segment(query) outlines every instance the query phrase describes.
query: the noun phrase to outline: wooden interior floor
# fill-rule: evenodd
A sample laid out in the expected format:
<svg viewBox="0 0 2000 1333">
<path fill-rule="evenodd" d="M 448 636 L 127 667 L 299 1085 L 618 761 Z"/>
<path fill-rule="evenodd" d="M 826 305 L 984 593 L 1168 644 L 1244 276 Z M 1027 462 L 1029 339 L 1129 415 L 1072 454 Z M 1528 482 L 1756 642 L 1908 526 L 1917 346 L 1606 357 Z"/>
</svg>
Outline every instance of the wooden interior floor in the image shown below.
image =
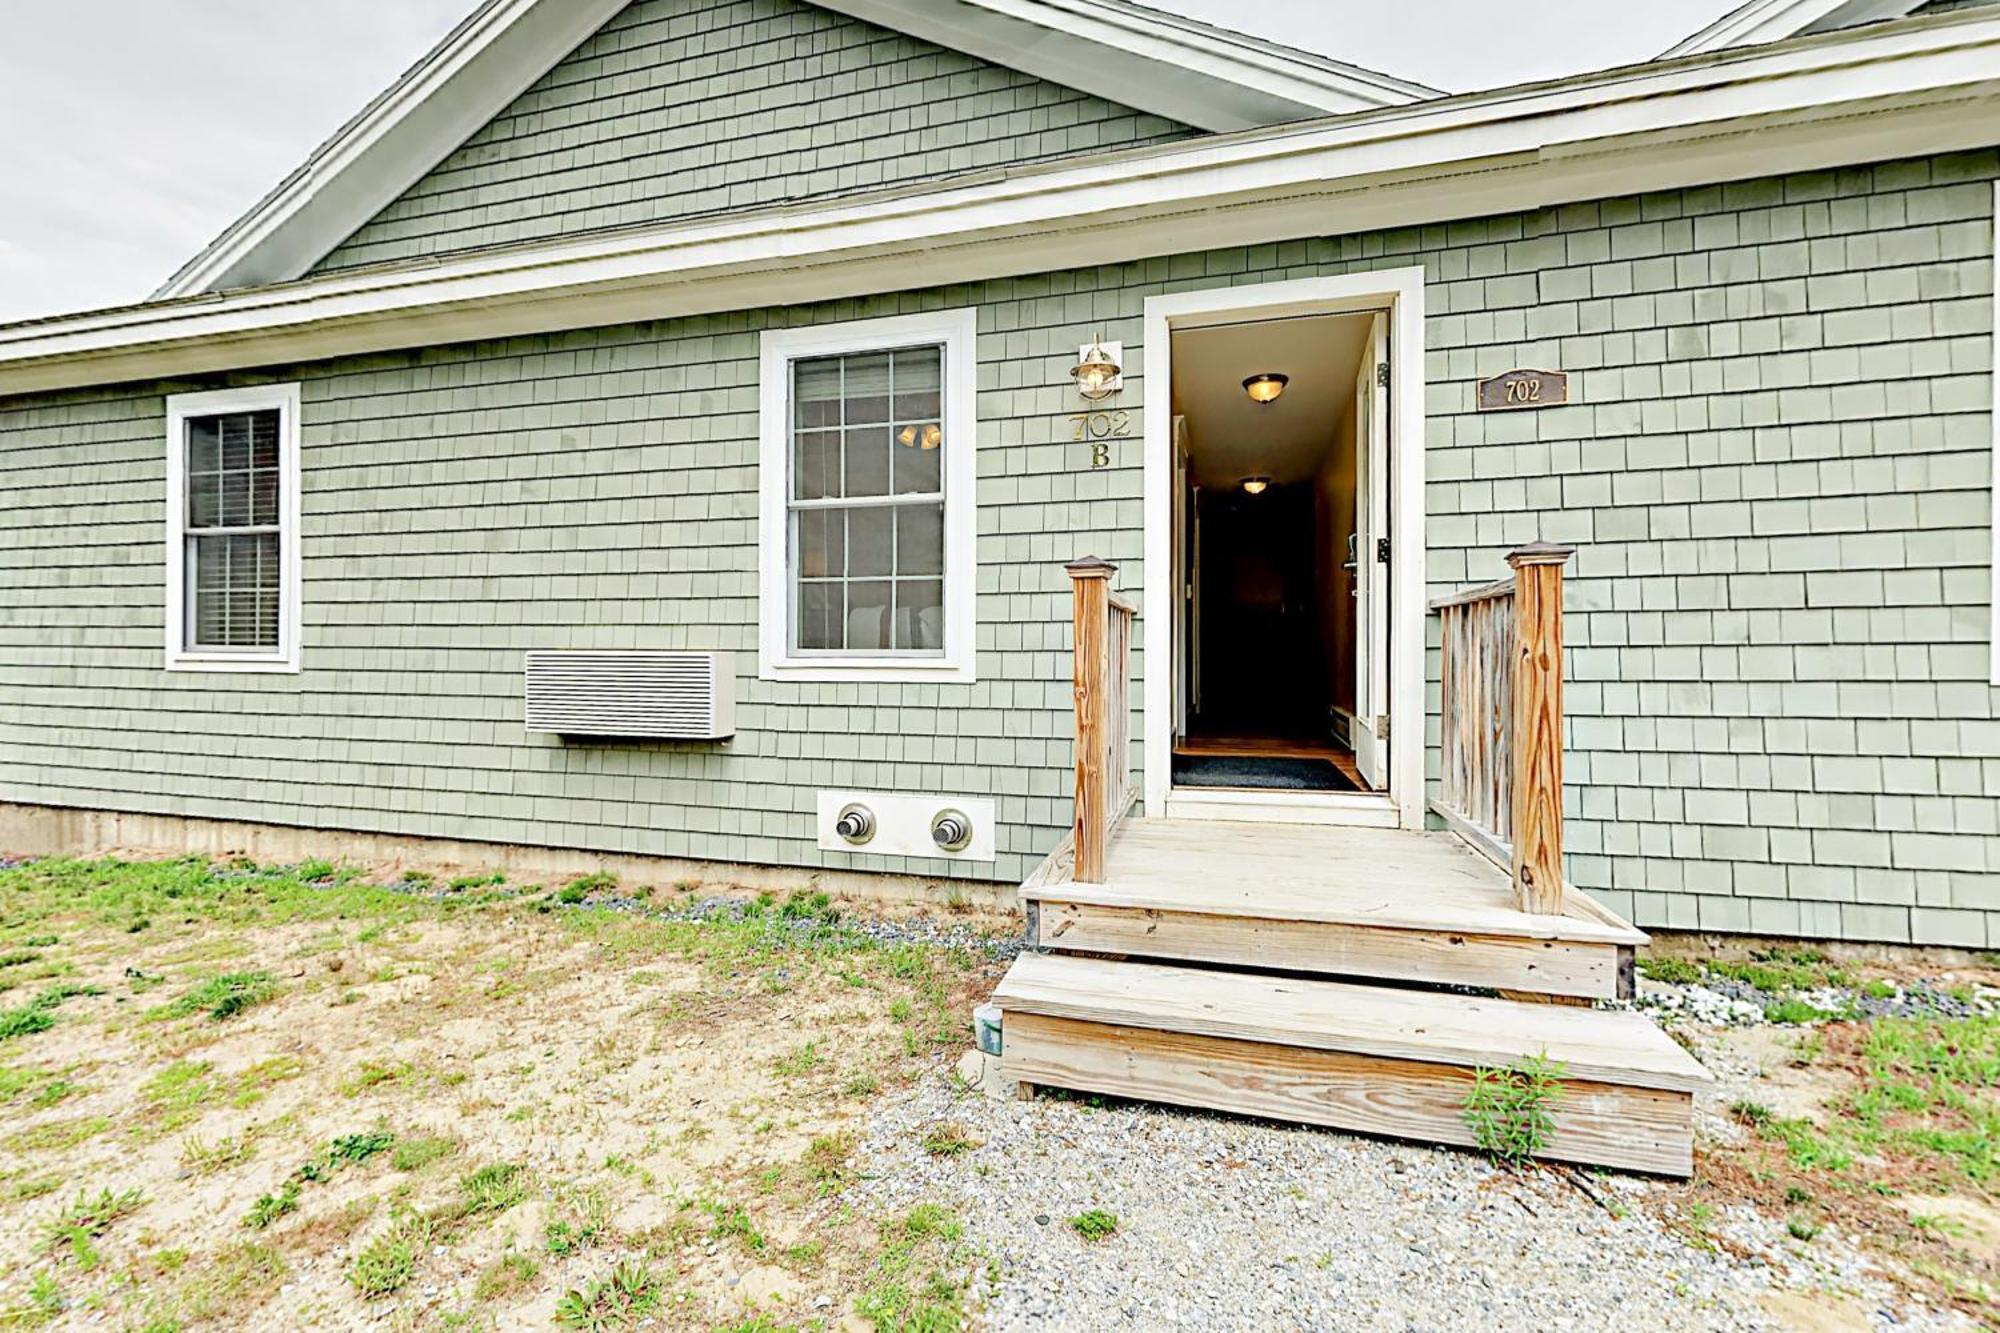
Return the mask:
<svg viewBox="0 0 2000 1333">
<path fill-rule="evenodd" d="M 1024 886 L 1030 896 L 1158 911 L 1201 913 L 1251 919 L 1337 923 L 1622 944 L 1644 943 L 1642 934 L 1572 889 L 1563 916 L 1530 915 L 1516 908 L 1507 874 L 1450 833 L 1324 825 L 1274 825 L 1201 820 L 1127 818 L 1113 832 L 1102 885 L 1070 884 L 1066 866 L 1053 866 L 1046 880 Z"/>
<path fill-rule="evenodd" d="M 1228 757 L 1272 757 L 1306 759 L 1323 759 L 1334 764 L 1362 793 L 1374 790 L 1358 771 L 1352 751 L 1329 739 L 1308 739 L 1222 734 L 1194 734 L 1180 737 L 1173 746 L 1176 754 Z"/>
</svg>

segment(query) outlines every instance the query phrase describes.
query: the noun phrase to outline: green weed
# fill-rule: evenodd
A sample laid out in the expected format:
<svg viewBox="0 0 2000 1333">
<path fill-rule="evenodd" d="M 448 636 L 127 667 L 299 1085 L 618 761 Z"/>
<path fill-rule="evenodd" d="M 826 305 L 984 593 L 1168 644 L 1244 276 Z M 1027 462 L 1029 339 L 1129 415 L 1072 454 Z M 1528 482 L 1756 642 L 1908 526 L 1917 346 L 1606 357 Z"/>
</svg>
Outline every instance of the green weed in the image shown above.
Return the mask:
<svg viewBox="0 0 2000 1333">
<path fill-rule="evenodd" d="M 520 1202 L 526 1197 L 528 1185 L 525 1169 L 515 1164 L 497 1163 L 480 1168 L 466 1176 L 462 1182 L 462 1209 L 465 1214 L 502 1212 Z"/>
<path fill-rule="evenodd" d="M 1108 1238 L 1118 1231 L 1118 1217 L 1107 1210 L 1093 1208 L 1068 1218 L 1068 1224 L 1080 1236 L 1089 1242 Z"/>
<path fill-rule="evenodd" d="M 1637 969 L 1647 978 L 1668 984 L 1686 984 L 1697 983 L 1703 979 L 1704 973 L 1700 965 L 1683 959 L 1662 957 L 1645 957 L 1637 960 Z"/>
<path fill-rule="evenodd" d="M 560 1298 L 555 1309 L 555 1321 L 562 1328 L 590 1333 L 607 1333 L 632 1327 L 648 1317 L 663 1298 L 664 1290 L 658 1278 L 641 1263 L 622 1264 L 604 1278 L 593 1280 L 580 1289 L 571 1289 Z"/>
<path fill-rule="evenodd" d="M 1504 1068 L 1476 1067 L 1473 1084 L 1464 1101 L 1464 1115 L 1479 1147 L 1501 1162 L 1519 1166 L 1544 1150 L 1554 1129 L 1552 1107 L 1561 1095 L 1562 1064 L 1541 1056 L 1526 1058 Z"/>
<path fill-rule="evenodd" d="M 53 1254 L 65 1251 L 81 1268 L 88 1270 L 96 1267 L 96 1255 L 92 1242 L 106 1232 L 117 1221 L 135 1211 L 147 1201 L 137 1188 L 116 1192 L 106 1189 L 93 1196 L 80 1194 L 64 1212 L 47 1226 L 44 1237 L 45 1249 Z"/>
<path fill-rule="evenodd" d="M 409 1280 L 419 1259 L 431 1241 L 433 1224 L 418 1214 L 406 1212 L 397 1217 L 388 1230 L 364 1246 L 350 1264 L 348 1276 L 351 1283 L 363 1297 L 387 1295 L 401 1289 Z"/>
<path fill-rule="evenodd" d="M 244 1220 L 244 1226 L 253 1230 L 263 1230 L 281 1218 L 297 1210 L 300 1198 L 301 1184 L 297 1178 L 287 1178 L 276 1193 L 268 1193 L 261 1196 L 254 1202 Z"/>
</svg>

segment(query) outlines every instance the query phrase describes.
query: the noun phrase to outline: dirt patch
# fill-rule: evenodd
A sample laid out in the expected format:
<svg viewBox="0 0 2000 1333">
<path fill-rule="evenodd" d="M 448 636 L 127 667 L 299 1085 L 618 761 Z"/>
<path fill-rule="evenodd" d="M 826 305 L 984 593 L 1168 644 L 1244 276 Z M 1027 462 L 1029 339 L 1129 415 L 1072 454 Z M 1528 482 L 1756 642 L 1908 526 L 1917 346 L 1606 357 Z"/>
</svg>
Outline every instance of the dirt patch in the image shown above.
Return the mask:
<svg viewBox="0 0 2000 1333">
<path fill-rule="evenodd" d="M 783 1322 L 843 1317 L 864 1293 L 877 1239 L 871 1220 L 836 1214 L 830 1199 L 845 1180 L 848 1129 L 865 1105 L 964 1049 L 972 1004 L 990 989 L 996 969 L 959 949 L 884 944 L 859 932 L 807 946 L 749 924 L 702 926 L 501 903 L 239 924 L 210 909 L 118 927 L 70 919 L 11 931 L 58 939 L 11 969 L 0 1007 L 55 983 L 68 990 L 47 1026 L 0 1042 L 0 1273 L 0 1316 L 116 1326 L 351 1328 L 394 1310 L 395 1327 L 543 1328 L 616 1308 L 672 1312 L 669 1325 L 704 1325 L 763 1312 Z"/>
</svg>

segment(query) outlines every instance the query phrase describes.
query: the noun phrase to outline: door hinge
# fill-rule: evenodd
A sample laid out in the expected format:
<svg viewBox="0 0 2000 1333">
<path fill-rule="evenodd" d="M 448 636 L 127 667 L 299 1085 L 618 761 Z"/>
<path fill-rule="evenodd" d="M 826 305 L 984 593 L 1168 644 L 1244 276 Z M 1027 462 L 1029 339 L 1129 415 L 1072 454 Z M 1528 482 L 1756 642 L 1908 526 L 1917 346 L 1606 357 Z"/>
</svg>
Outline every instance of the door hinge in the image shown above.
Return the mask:
<svg viewBox="0 0 2000 1333">
<path fill-rule="evenodd" d="M 1386 744 L 1390 738 L 1391 720 L 1389 714 L 1377 714 L 1375 730 L 1378 742 Z"/>
<path fill-rule="evenodd" d="M 1379 387 L 1387 388 L 1390 383 L 1390 365 L 1386 362 L 1380 362 L 1377 367 L 1376 376 L 1376 382 Z"/>
<path fill-rule="evenodd" d="M 1376 558 L 1378 563 L 1386 565 L 1390 563 L 1391 555 L 1390 539 L 1386 537 L 1377 537 L 1376 542 Z"/>
</svg>

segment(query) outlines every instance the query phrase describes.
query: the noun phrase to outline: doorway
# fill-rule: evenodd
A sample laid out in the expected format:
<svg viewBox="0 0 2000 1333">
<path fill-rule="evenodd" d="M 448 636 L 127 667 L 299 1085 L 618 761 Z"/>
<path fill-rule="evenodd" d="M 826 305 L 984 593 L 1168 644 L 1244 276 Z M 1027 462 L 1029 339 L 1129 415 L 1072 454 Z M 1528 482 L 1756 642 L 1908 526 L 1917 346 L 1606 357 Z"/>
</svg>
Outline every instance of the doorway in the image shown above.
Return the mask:
<svg viewBox="0 0 2000 1333">
<path fill-rule="evenodd" d="M 1148 301 L 1149 379 L 1158 385 L 1164 359 L 1168 393 L 1148 395 L 1147 567 L 1170 572 L 1146 588 L 1146 661 L 1170 667 L 1147 672 L 1147 804 L 1148 814 L 1421 825 L 1421 749 L 1396 743 L 1393 716 L 1421 696 L 1421 676 L 1393 691 L 1412 666 L 1421 674 L 1421 543 L 1409 514 L 1421 472 L 1396 445 L 1414 425 L 1397 371 L 1399 330 L 1420 322 L 1420 277 L 1404 272 L 1162 297 Z"/>
</svg>

